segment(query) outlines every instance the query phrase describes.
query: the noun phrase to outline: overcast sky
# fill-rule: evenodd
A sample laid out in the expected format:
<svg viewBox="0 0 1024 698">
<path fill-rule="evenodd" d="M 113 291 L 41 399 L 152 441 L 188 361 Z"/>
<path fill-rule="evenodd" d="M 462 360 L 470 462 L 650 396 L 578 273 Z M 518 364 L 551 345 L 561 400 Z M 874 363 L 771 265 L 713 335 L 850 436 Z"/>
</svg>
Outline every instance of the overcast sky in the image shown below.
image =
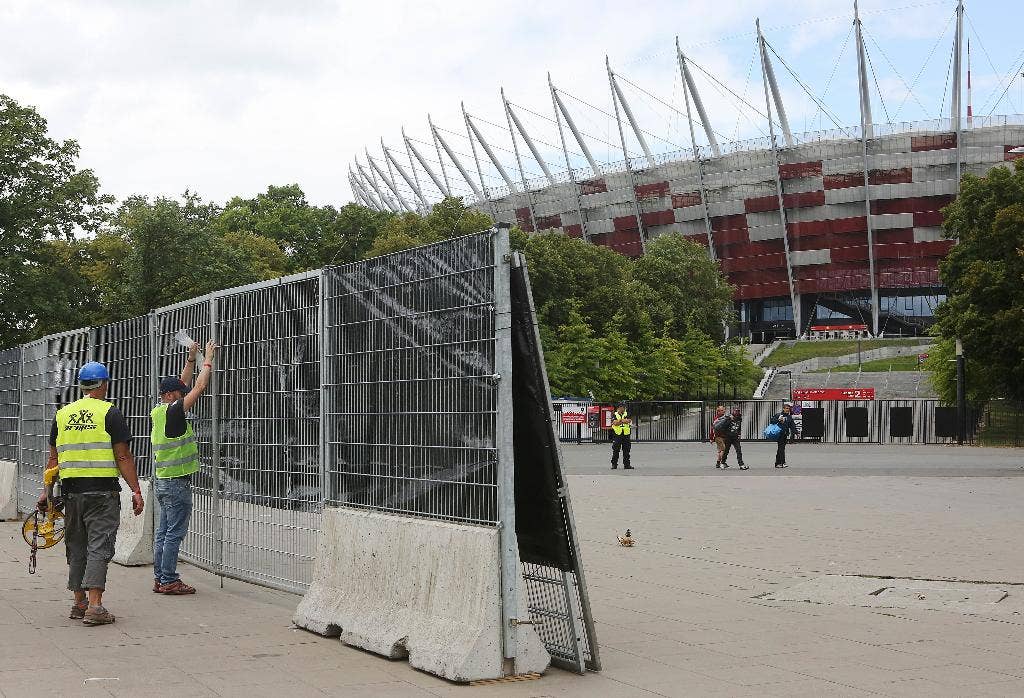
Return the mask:
<svg viewBox="0 0 1024 698">
<path fill-rule="evenodd" d="M 622 86 L 655 151 L 667 153 L 690 144 L 673 44 L 676 34 L 690 58 L 751 103 L 745 107 L 697 71 L 699 89 L 721 140 L 759 136 L 766 127 L 759 66 L 754 61 L 754 18 L 760 16 L 769 43 L 829 109 L 826 116 L 780 63 L 776 64 L 794 132 L 834 127 L 830 117 L 845 125 L 858 123 L 855 57 L 850 32 L 852 3 L 815 0 L 524 1 L 507 3 L 420 0 L 416 3 L 242 0 L 209 2 L 126 0 L 60 1 L 6 0 L 0 8 L 0 91 L 41 110 L 57 138 L 78 139 L 84 166 L 95 169 L 105 190 L 121 199 L 131 194 L 178 195 L 187 189 L 220 203 L 234 195 L 251 196 L 272 184 L 300 183 L 312 202 L 341 204 L 351 200 L 346 171 L 356 155 L 365 164 L 364 148 L 379 160 L 382 137 L 408 167 L 400 129 L 428 144 L 420 150 L 434 158 L 426 121 L 428 111 L 459 153 L 470 154 L 459 104 L 463 102 L 516 178 L 499 90 L 503 86 L 554 170 L 564 167 L 546 81 L 549 70 L 556 86 L 584 102 L 566 98 L 599 161 L 622 159 L 612 108 L 604 57 L 626 81 Z M 953 31 L 954 2 L 863 0 L 861 7 L 873 73 L 875 122 L 948 117 L 944 101 Z M 1020 76 L 1024 3 L 990 0 L 968 4 L 965 34 L 971 39 L 975 114 L 987 114 L 1015 73 L 1016 78 L 995 110 L 996 114 L 1024 113 L 1024 80 Z M 528 176 L 540 173 L 537 164 L 525 161 Z M 487 166 L 488 183 L 497 184 L 495 170 Z"/>
</svg>

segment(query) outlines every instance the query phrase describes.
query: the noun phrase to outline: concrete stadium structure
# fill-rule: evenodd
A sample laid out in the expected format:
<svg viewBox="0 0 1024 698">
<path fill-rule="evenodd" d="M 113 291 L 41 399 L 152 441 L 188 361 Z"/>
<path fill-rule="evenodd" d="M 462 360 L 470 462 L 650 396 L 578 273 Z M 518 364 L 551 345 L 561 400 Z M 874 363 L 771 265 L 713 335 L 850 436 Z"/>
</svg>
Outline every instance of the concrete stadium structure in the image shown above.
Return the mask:
<svg viewBox="0 0 1024 698">
<path fill-rule="evenodd" d="M 356 161 L 349 180 L 358 201 L 381 210 L 423 210 L 429 207 L 417 170 L 423 170 L 443 196 L 454 192 L 442 151 L 473 193 L 467 201 L 496 220 L 512 223 L 527 231 L 559 230 L 632 256 L 642 255 L 649 239 L 677 232 L 705 246 L 734 286 L 739 324 L 732 330 L 758 340 L 806 334 L 811 323 L 861 321 L 875 334 L 917 334 L 927 329 L 935 305 L 944 296 L 937 265 L 955 242 L 943 238 L 941 209 L 955 199 L 963 173 L 981 174 L 1024 155 L 1024 116 L 972 117 L 968 63 L 966 119 L 962 108 L 963 3 L 956 8 L 950 117 L 923 122 L 878 125 L 872 120 L 868 61 L 856 4 L 854 15 L 861 120 L 859 126 L 800 134 L 791 131 L 770 56 L 775 53 L 759 28 L 757 33 L 769 137 L 720 145 L 691 74 L 691 62 L 676 46 L 692 148 L 654 156 L 611 67 L 607 71 L 623 153 L 628 155 L 627 128 L 644 154 L 602 166 L 593 157 L 558 88 L 549 85 L 567 169 L 553 175 L 510 102 L 502 96 L 518 170 L 527 151 L 545 173 L 541 179 L 513 181 L 471 115 L 462 110 L 478 177 L 475 181 L 438 128 L 429 123 L 438 159 L 428 161 L 404 132 L 409 171 L 382 142 L 384 167 L 367 153 L 367 168 Z M 479 164 L 485 156 L 505 183 L 488 189 Z M 566 142 L 570 138 L 589 166 L 574 169 Z M 695 125 L 706 135 L 707 145 L 696 144 Z M 440 177 L 430 163 L 442 166 Z"/>
</svg>

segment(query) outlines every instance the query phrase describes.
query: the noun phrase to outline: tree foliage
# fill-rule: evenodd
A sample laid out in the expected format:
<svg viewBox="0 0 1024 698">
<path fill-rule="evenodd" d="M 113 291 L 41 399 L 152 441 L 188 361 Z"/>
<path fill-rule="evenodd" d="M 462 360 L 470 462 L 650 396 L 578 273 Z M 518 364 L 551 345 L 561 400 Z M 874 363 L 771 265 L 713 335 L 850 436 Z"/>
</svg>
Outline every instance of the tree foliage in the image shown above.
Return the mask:
<svg viewBox="0 0 1024 698">
<path fill-rule="evenodd" d="M 950 400 L 955 396 L 955 371 L 952 359 L 954 339 L 961 338 L 967 363 L 967 385 L 970 396 L 977 401 L 993 397 L 1024 398 L 1024 162 L 1018 161 L 1013 172 L 1003 167 L 994 168 L 984 177 L 964 175 L 959 197 L 945 209 L 944 235 L 958 241 L 940 265 L 941 278 L 948 290 L 947 299 L 937 307 L 935 331 L 943 338 L 929 363 L 936 388 L 943 398 Z"/>
<path fill-rule="evenodd" d="M 491 228 L 490 218 L 456 198 L 446 198 L 425 215 L 380 213 L 352 203 L 339 208 L 310 205 L 298 184 L 272 186 L 252 197 L 232 197 L 223 206 L 186 191 L 182 197 L 129 196 L 111 213 L 112 198 L 101 196 L 95 175 L 76 168 L 77 144 L 55 142 L 46 135 L 46 122 L 35 111 L 0 96 L 0 244 L 4 253 L 0 289 L 4 344 L 9 345 L 54 332 L 129 318 L 156 308 L 218 290 L 433 243 Z M 731 314 L 731 288 L 701 247 L 673 234 L 651 240 L 646 256 L 634 261 L 609 249 L 555 232 L 528 235 L 513 227 L 511 245 L 526 255 L 552 387 L 558 394 L 593 395 L 600 400 L 681 398 L 717 381 L 744 386 L 756 371 L 742 352 L 721 342 L 721 327 Z"/>
<path fill-rule="evenodd" d="M 77 168 L 79 148 L 74 140 L 56 141 L 48 136 L 46 120 L 33 108 L 20 105 L 8 96 L 0 95 L 0 343 L 7 345 L 24 341 L 34 336 L 40 321 L 39 312 L 48 313 L 47 323 L 55 320 L 52 294 L 56 280 L 47 277 L 70 251 L 50 247 L 49 241 L 58 239 L 70 241 L 78 234 L 95 231 L 104 219 L 110 198 L 100 195 L 98 180 L 90 170 Z"/>
</svg>

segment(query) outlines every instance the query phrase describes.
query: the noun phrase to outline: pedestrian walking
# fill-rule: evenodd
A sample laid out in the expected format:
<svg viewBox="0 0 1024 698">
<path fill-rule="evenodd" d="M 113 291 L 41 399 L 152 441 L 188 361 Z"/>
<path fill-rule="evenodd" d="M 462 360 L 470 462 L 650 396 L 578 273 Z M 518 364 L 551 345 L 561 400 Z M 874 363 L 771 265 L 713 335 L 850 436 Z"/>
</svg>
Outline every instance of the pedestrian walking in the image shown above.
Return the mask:
<svg viewBox="0 0 1024 698">
<path fill-rule="evenodd" d="M 777 443 L 777 449 L 775 461 L 775 468 L 784 468 L 788 467 L 786 463 L 786 445 L 790 438 L 796 438 L 798 435 L 797 427 L 792 415 L 792 403 L 786 402 L 783 406 L 782 411 L 775 416 L 773 421 L 781 430 Z"/>
<path fill-rule="evenodd" d="M 199 348 L 198 343 L 193 343 L 179 377 L 166 377 L 161 380 L 159 390 L 161 402 L 151 412 L 152 427 L 151 438 L 154 466 L 154 489 L 156 498 L 160 505 L 160 513 L 154 540 L 154 592 L 167 595 L 193 595 L 196 590 L 182 581 L 177 571 L 178 558 L 181 542 L 187 533 L 192 509 L 192 475 L 200 469 L 196 437 L 187 416 L 209 385 L 217 345 L 210 341 L 206 345 L 203 367 L 190 390 Z"/>
<path fill-rule="evenodd" d="M 621 449 L 624 469 L 633 469 L 630 456 L 631 448 L 631 429 L 632 421 L 629 417 L 625 404 L 620 404 L 615 410 L 612 425 L 613 436 L 612 440 L 613 450 L 612 448 L 611 469 L 617 469 L 620 451 Z"/>
<path fill-rule="evenodd" d="M 709 436 L 709 441 L 715 443 L 717 451 L 716 462 L 716 469 L 721 468 L 723 463 L 722 459 L 725 448 L 725 441 L 724 436 L 717 434 L 714 426 L 726 413 L 726 408 L 722 405 L 717 405 Z"/>
<path fill-rule="evenodd" d="M 57 410 L 52 426 L 47 470 L 57 468 L 64 505 L 66 554 L 69 567 L 68 588 L 75 598 L 68 618 L 93 626 L 114 623 L 116 618 L 103 605 L 108 565 L 114 554 L 116 536 L 120 522 L 120 475 L 131 489 L 133 514 L 138 517 L 144 509 L 134 458 L 130 450 L 131 434 L 124 415 L 106 399 L 111 378 L 106 367 L 99 362 L 87 362 L 78 372 L 79 386 L 85 396 Z M 47 506 L 45 491 L 37 503 L 41 510 Z"/>
<path fill-rule="evenodd" d="M 727 457 L 731 449 L 735 450 L 738 466 L 740 470 L 748 470 L 749 466 L 744 465 L 741 443 L 742 414 L 740 409 L 734 408 L 731 413 L 725 437 L 726 443 L 722 458 L 723 467 L 727 467 L 726 462 Z"/>
</svg>

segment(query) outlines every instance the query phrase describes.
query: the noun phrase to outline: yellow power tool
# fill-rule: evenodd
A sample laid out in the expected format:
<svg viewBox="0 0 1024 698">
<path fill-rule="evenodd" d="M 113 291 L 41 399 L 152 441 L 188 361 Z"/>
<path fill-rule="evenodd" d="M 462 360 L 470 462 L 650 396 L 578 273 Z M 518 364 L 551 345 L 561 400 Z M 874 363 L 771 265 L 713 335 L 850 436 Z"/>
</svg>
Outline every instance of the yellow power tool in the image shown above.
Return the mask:
<svg viewBox="0 0 1024 698">
<path fill-rule="evenodd" d="M 36 554 L 38 549 L 45 549 L 55 546 L 63 540 L 65 533 L 65 525 L 62 499 L 54 495 L 54 487 L 58 479 L 58 467 L 44 471 L 44 483 L 46 495 L 46 505 L 45 510 L 38 508 L 25 521 L 22 528 L 23 539 L 32 547 L 29 564 L 29 574 L 35 574 L 36 568 Z"/>
</svg>

